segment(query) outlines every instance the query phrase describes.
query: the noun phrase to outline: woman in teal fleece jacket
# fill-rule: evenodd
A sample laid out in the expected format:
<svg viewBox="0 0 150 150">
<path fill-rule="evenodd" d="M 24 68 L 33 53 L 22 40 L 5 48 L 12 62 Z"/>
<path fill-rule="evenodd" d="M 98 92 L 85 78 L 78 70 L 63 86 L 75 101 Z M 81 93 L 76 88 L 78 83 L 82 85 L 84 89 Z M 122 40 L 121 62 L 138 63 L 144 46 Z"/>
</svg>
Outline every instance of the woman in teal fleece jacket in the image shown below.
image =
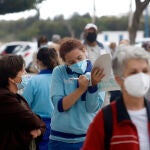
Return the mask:
<svg viewBox="0 0 150 150">
<path fill-rule="evenodd" d="M 51 91 L 51 97 L 54 107 L 54 111 L 51 122 L 51 133 L 50 137 L 49 150 L 79 150 L 82 146 L 86 133 L 88 127 L 96 113 L 101 107 L 104 100 L 105 92 L 100 92 L 97 87 L 97 83 L 104 77 L 103 70 L 99 68 L 92 69 L 92 63 L 88 60 L 86 58 L 85 48 L 84 47 L 79 40 L 70 38 L 64 38 L 60 46 L 60 56 L 66 64 L 58 66 L 54 69 L 52 76 Z"/>
<path fill-rule="evenodd" d="M 37 64 L 40 71 L 39 74 L 36 75 L 31 78 L 28 83 L 25 89 L 24 90 L 23 95 L 26 99 L 33 112 L 40 116 L 43 121 L 45 122 L 46 126 L 46 131 L 42 138 L 38 143 L 38 149 L 41 150 L 48 150 L 48 146 L 50 131 L 50 126 L 51 118 L 53 110 L 53 106 L 50 96 L 51 98 L 51 93 L 50 89 L 52 73 L 54 67 L 58 65 L 58 56 L 56 51 L 52 48 L 48 48 L 44 47 L 39 50 L 37 54 Z"/>
</svg>

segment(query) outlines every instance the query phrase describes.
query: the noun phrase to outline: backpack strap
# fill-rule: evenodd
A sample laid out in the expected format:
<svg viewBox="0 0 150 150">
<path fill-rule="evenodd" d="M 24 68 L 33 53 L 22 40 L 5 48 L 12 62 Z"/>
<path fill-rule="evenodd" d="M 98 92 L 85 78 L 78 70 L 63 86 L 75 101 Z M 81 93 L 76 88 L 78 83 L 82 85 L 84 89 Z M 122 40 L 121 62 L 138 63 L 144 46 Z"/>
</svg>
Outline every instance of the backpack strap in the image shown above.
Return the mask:
<svg viewBox="0 0 150 150">
<path fill-rule="evenodd" d="M 112 137 L 113 124 L 112 111 L 111 105 L 109 105 L 103 108 L 102 109 L 104 116 L 104 134 L 105 132 L 104 142 L 105 150 L 109 150 L 111 137 Z"/>
</svg>

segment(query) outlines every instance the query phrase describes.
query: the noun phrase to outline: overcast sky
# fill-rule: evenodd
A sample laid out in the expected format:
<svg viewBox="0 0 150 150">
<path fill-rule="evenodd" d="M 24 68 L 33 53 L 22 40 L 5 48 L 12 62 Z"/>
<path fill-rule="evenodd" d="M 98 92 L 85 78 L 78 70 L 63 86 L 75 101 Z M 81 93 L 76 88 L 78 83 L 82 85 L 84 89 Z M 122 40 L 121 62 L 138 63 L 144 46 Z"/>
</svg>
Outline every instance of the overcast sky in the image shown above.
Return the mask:
<svg viewBox="0 0 150 150">
<path fill-rule="evenodd" d="M 69 18 L 74 12 L 78 12 L 81 16 L 82 15 L 86 13 L 90 13 L 91 17 L 93 14 L 93 4 L 94 0 L 46 0 L 41 4 L 39 5 L 41 18 L 44 19 L 51 18 L 52 20 L 55 16 L 63 14 L 65 18 Z M 99 16 L 108 15 L 120 15 L 129 12 L 129 8 L 130 2 L 131 0 L 95 0 L 95 2 L 96 16 L 101 17 Z M 26 18 L 29 16 L 35 15 L 36 12 L 33 10 L 31 11 L 26 11 L 22 13 L 12 14 L 0 16 L 0 19 L 11 20 L 15 20 L 21 18 Z M 133 11 L 134 9 L 134 1 L 136 0 L 132 0 L 133 5 Z"/>
</svg>

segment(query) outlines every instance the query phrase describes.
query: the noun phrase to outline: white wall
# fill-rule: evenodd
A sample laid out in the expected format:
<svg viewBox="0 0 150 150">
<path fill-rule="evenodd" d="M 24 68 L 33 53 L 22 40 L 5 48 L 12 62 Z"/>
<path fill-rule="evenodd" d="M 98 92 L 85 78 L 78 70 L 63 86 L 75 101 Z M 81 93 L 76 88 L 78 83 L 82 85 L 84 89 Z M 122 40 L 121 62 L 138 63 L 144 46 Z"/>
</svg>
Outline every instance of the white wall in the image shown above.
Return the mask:
<svg viewBox="0 0 150 150">
<path fill-rule="evenodd" d="M 102 42 L 107 43 L 112 42 L 116 42 L 118 45 L 118 43 L 120 40 L 120 36 L 122 36 L 122 39 L 129 39 L 129 36 L 128 31 L 103 31 L 102 33 L 98 34 L 98 38 L 97 39 Z M 144 34 L 144 31 L 138 31 L 137 34 L 136 39 L 142 39 Z M 108 37 L 108 41 L 106 41 L 105 37 L 107 36 Z"/>
</svg>

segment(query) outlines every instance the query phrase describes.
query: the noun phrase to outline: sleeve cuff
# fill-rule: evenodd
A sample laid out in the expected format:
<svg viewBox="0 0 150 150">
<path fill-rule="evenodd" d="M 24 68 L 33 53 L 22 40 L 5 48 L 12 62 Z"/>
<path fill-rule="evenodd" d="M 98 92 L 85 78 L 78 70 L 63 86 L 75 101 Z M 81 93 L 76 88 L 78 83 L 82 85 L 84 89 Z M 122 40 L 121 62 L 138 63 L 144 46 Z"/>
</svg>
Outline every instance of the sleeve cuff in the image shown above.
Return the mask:
<svg viewBox="0 0 150 150">
<path fill-rule="evenodd" d="M 93 93 L 97 91 L 98 89 L 97 85 L 95 86 L 89 86 L 88 89 L 89 93 Z"/>
<path fill-rule="evenodd" d="M 63 98 L 59 100 L 58 103 L 57 108 L 59 112 L 64 112 L 63 106 L 62 103 Z"/>
</svg>

